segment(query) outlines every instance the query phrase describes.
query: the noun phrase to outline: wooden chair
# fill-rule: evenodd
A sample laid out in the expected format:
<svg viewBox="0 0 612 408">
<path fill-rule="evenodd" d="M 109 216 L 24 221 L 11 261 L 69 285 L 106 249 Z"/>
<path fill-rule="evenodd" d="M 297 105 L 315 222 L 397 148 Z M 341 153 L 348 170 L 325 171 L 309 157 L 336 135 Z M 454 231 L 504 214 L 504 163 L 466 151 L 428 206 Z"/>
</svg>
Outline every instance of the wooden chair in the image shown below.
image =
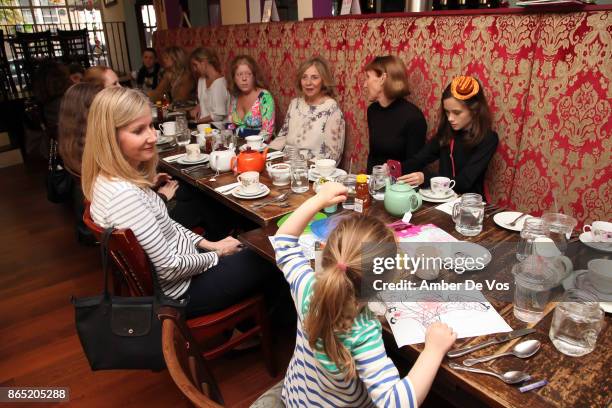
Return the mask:
<svg viewBox="0 0 612 408">
<path fill-rule="evenodd" d="M 0 86 L 2 94 L 3 99 L 9 99 L 17 96 L 17 90 L 12 74 L 8 57 L 6 53 L 4 33 L 3 30 L 0 30 Z"/>
<path fill-rule="evenodd" d="M 16 38 L 12 41 L 13 51 L 15 58 L 15 64 L 18 74 L 24 76 L 24 80 L 26 87 L 31 88 L 32 80 L 33 76 L 41 62 L 55 59 L 50 30 L 45 32 L 29 33 L 16 32 Z"/>
<path fill-rule="evenodd" d="M 260 336 L 266 366 L 270 375 L 274 377 L 276 373 L 272 350 L 270 328 L 262 295 L 256 295 L 221 311 L 214 313 L 189 319 L 187 325 L 196 341 L 201 342 L 206 339 L 217 336 L 235 328 L 237 324 L 246 321 L 255 322 L 255 326 L 243 333 L 211 349 L 203 351 L 202 356 L 207 360 L 218 358 L 256 335 Z M 109 240 L 109 254 L 121 275 L 122 281 L 113 280 L 116 293 L 122 293 L 119 288 L 124 282 L 131 296 L 149 296 L 153 294 L 152 270 L 146 254 L 136 239 L 132 231 L 128 229 L 115 230 Z M 104 230 L 94 223 L 90 215 L 89 204 L 86 204 L 83 219 L 85 224 L 99 240 Z"/>
<path fill-rule="evenodd" d="M 75 62 L 80 64 L 83 68 L 90 68 L 89 52 L 88 33 L 87 29 L 83 29 L 81 30 L 58 30 L 57 37 L 59 41 L 62 54 L 62 61 L 67 64 Z"/>
<path fill-rule="evenodd" d="M 160 308 L 158 316 L 162 322 L 162 346 L 164 358 L 169 372 L 176 385 L 194 406 L 208 408 L 221 408 L 224 402 L 217 384 L 211 371 L 206 362 L 202 357 L 202 353 L 197 344 L 193 339 L 189 330 L 176 309 L 168 307 Z M 282 380 L 267 391 L 252 404 L 250 408 L 284 408 L 281 398 Z"/>
</svg>

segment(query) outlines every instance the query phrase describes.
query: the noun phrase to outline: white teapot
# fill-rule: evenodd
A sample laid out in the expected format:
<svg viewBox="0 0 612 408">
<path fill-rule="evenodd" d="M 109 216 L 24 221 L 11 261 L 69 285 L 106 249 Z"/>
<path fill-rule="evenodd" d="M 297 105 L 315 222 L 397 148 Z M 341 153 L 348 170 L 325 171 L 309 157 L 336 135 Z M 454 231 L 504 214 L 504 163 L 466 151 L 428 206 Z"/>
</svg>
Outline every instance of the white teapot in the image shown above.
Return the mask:
<svg viewBox="0 0 612 408">
<path fill-rule="evenodd" d="M 226 172 L 231 170 L 232 166 L 232 159 L 236 156 L 234 150 L 221 147 L 221 148 L 210 153 L 209 160 L 210 166 L 212 170 L 222 172 Z"/>
</svg>

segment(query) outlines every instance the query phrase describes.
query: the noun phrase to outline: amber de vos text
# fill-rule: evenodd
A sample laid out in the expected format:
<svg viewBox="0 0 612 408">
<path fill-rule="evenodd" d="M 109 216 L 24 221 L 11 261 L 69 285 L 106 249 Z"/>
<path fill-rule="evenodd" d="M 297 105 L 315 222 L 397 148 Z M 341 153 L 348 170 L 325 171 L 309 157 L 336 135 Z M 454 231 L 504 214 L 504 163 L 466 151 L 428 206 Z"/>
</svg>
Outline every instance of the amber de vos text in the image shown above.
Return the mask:
<svg viewBox="0 0 612 408">
<path fill-rule="evenodd" d="M 372 272 L 378 276 L 386 271 L 395 271 L 404 270 L 414 274 L 421 270 L 453 270 L 458 273 L 462 273 L 466 271 L 481 270 L 486 266 L 484 257 L 430 257 L 422 256 L 412 257 L 406 254 L 398 254 L 394 257 L 379 257 L 373 259 Z M 374 290 L 393 290 L 397 291 L 414 290 L 449 290 L 453 291 L 472 290 L 510 290 L 510 284 L 506 282 L 499 282 L 495 280 L 485 280 L 484 283 L 468 279 L 462 282 L 447 282 L 443 280 L 436 282 L 422 281 L 417 283 L 403 279 L 393 282 L 387 282 L 381 279 L 377 279 L 372 282 Z"/>
</svg>

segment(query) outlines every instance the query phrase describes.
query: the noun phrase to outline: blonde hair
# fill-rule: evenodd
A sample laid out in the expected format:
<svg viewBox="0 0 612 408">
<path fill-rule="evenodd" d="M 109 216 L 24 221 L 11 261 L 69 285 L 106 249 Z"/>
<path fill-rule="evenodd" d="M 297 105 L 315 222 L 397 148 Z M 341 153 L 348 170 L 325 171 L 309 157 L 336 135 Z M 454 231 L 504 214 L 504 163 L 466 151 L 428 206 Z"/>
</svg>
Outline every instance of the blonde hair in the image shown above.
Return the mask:
<svg viewBox="0 0 612 408">
<path fill-rule="evenodd" d="M 179 78 L 188 70 L 186 54 L 184 50 L 180 47 L 176 46 L 170 46 L 163 50 L 162 54 L 170 58 L 173 62 L 172 67 L 170 68 L 172 80 Z"/>
<path fill-rule="evenodd" d="M 362 279 L 373 259 L 379 257 L 394 256 L 397 250 L 394 234 L 382 221 L 374 217 L 356 215 L 341 220 L 328 238 L 322 257 L 322 271 L 317 272 L 309 308 L 304 324 L 310 347 L 314 350 L 321 349 L 316 345 L 320 338 L 325 353 L 348 378 L 353 378 L 355 374 L 355 363 L 350 353 L 337 336 L 350 330 L 356 317 L 362 312 L 363 308 L 357 299 L 360 294 Z"/>
<path fill-rule="evenodd" d="M 393 100 L 406 97 L 410 94 L 408 80 L 406 73 L 406 67 L 400 58 L 391 55 L 381 56 L 375 58 L 367 64 L 364 71 L 374 71 L 379 78 L 384 74 L 388 75 L 383 86 L 383 92 L 388 99 Z"/>
<path fill-rule="evenodd" d="M 109 87 L 99 92 L 94 99 L 90 108 L 87 120 L 88 123 L 82 161 L 82 167 L 81 182 L 84 195 L 87 200 L 92 200 L 94 185 L 99 175 L 121 179 L 132 183 L 141 188 L 151 187 L 156 173 L 157 155 L 137 169 L 131 166 L 121 150 L 118 140 L 118 131 L 143 115 L 150 114 L 150 102 L 144 94 L 136 90 L 120 87 Z"/>
<path fill-rule="evenodd" d="M 216 71 L 220 73 L 222 72 L 221 68 L 221 64 L 216 52 L 209 48 L 199 47 L 192 52 L 190 56 L 190 60 L 195 60 L 199 62 L 207 61 Z"/>
<path fill-rule="evenodd" d="M 313 57 L 302 63 L 298 69 L 296 79 L 296 89 L 301 93 L 303 92 L 301 82 L 302 77 L 305 71 L 312 66 L 316 68 L 322 80 L 321 92 L 325 95 L 334 98 L 336 95 L 335 89 L 336 85 L 332 77 L 327 61 L 321 57 Z"/>
</svg>

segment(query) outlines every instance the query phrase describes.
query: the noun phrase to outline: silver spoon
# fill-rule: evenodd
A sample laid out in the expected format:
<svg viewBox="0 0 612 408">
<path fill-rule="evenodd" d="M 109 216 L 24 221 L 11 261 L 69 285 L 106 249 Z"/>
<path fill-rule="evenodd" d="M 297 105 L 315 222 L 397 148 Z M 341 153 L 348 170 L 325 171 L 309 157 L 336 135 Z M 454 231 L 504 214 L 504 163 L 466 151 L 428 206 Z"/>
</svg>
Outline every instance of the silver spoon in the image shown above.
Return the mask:
<svg viewBox="0 0 612 408">
<path fill-rule="evenodd" d="M 289 194 L 287 193 L 283 193 L 277 197 L 261 203 L 255 204 L 254 203 L 251 207 L 254 209 L 260 208 L 262 207 L 270 204 L 279 202 L 284 201 L 288 198 Z"/>
<path fill-rule="evenodd" d="M 504 382 L 508 384 L 514 384 L 522 382 L 531 379 L 530 375 L 524 372 L 520 371 L 509 371 L 501 374 L 496 372 L 483 370 L 475 368 L 462 366 L 456 363 L 449 363 L 449 367 L 453 369 L 466 371 L 490 375 L 498 378 Z"/>
<path fill-rule="evenodd" d="M 469 358 L 463 361 L 463 366 L 472 366 L 475 364 L 495 359 L 499 357 L 513 355 L 520 358 L 528 358 L 532 356 L 537 353 L 541 346 L 541 342 L 532 338 L 531 340 L 526 340 L 518 343 L 510 350 L 506 352 L 492 355 L 485 356 L 477 358 Z"/>
</svg>

